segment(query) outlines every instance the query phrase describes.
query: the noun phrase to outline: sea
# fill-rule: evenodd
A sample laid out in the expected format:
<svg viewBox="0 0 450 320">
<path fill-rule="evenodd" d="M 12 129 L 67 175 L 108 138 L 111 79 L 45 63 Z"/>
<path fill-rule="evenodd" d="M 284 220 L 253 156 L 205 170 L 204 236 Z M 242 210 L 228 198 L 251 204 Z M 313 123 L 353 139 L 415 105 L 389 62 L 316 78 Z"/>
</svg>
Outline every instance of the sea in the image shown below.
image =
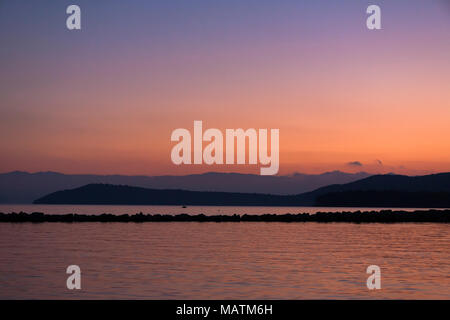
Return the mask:
<svg viewBox="0 0 450 320">
<path fill-rule="evenodd" d="M 450 299 L 450 225 L 442 223 L 393 223 L 389 224 L 323 223 L 310 222 L 294 223 L 262 222 L 204 222 L 84 223 L 0 223 L 0 299 Z M 83 214 L 132 214 L 141 212 L 147 214 L 254 214 L 313 213 L 318 212 L 382 210 L 387 208 L 252 207 L 138 206 L 44 205 L 0 205 L 0 212 L 42 212 L 48 214 L 78 213 Z M 81 269 L 81 289 L 70 290 L 67 286 L 67 267 L 75 264 Z M 369 289 L 366 282 L 372 274 L 366 270 L 373 265 L 379 267 L 380 289 Z M 414 212 L 415 208 L 395 208 Z"/>
</svg>

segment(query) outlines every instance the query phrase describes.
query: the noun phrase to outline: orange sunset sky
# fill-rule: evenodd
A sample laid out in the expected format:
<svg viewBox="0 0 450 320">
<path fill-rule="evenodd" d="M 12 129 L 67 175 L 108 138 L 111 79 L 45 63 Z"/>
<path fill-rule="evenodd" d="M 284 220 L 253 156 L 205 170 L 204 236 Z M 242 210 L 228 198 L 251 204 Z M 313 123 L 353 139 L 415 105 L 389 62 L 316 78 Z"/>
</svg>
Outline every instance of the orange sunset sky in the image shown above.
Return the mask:
<svg viewBox="0 0 450 320">
<path fill-rule="evenodd" d="M 128 5 L 120 1 L 77 1 L 82 10 L 82 31 L 68 31 L 65 26 L 67 1 L 40 1 L 41 5 L 4 0 L 0 4 L 0 172 L 17 170 L 107 174 L 182 174 L 216 171 L 259 173 L 259 166 L 175 166 L 170 159 L 170 152 L 175 143 L 170 141 L 171 132 L 179 127 L 193 130 L 193 120 L 202 120 L 204 128 L 273 128 L 280 129 L 280 175 L 296 172 L 313 173 L 336 170 L 355 172 L 418 174 L 450 171 L 450 5 L 445 1 L 268 1 L 207 1 L 136 1 Z M 382 30 L 369 31 L 366 27 L 366 7 L 373 2 L 382 7 Z"/>
</svg>

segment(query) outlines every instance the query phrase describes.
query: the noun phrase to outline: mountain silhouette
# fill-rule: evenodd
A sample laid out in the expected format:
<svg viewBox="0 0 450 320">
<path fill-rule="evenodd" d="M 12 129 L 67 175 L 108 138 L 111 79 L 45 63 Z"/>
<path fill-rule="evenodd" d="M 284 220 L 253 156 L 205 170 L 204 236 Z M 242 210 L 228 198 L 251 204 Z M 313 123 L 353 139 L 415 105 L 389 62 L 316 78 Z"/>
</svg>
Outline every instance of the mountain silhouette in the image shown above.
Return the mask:
<svg viewBox="0 0 450 320">
<path fill-rule="evenodd" d="M 314 205 L 329 206 L 348 206 L 431 207 L 450 207 L 450 173 L 444 173 L 431 175 L 411 177 L 398 175 L 377 175 L 346 184 L 335 185 L 319 188 L 314 191 L 295 195 L 281 195 L 231 192 L 207 192 L 180 190 L 158 189 L 151 189 L 121 185 L 99 184 L 91 184 L 75 189 L 59 191 L 38 199 L 33 203 L 42 204 L 95 204 L 170 205 L 219 205 L 242 206 L 310 206 Z"/>
<path fill-rule="evenodd" d="M 102 204 L 125 205 L 214 205 L 245 206 L 290 206 L 301 205 L 298 201 L 296 196 L 271 195 L 267 194 L 247 193 L 209 192 L 179 190 L 163 189 L 150 189 L 138 187 L 103 184 L 90 184 L 79 188 L 55 192 L 34 201 L 35 204 Z"/>
<path fill-rule="evenodd" d="M 227 173 L 209 173 L 180 176 L 134 176 L 112 175 L 69 175 L 53 172 L 45 172 L 31 173 L 17 171 L 8 173 L 0 174 L 0 203 L 30 203 L 34 200 L 52 192 L 80 187 L 89 184 L 101 184 L 126 185 L 146 188 L 161 189 L 180 189 L 192 191 L 206 191 L 229 192 L 275 194 L 280 195 L 296 194 L 314 190 L 318 188 L 332 184 L 340 184 L 354 181 L 370 176 L 363 172 L 354 174 L 337 171 L 314 175 L 296 173 L 291 175 L 277 176 L 263 176 L 251 174 Z"/>
<path fill-rule="evenodd" d="M 359 180 L 350 183 L 329 185 L 304 194 L 305 198 L 315 199 L 319 196 L 329 193 L 352 191 L 396 191 L 419 192 L 450 192 L 450 173 L 438 173 L 440 174 L 435 174 L 420 176 L 408 176 L 391 174 L 383 175 L 375 175 Z"/>
</svg>

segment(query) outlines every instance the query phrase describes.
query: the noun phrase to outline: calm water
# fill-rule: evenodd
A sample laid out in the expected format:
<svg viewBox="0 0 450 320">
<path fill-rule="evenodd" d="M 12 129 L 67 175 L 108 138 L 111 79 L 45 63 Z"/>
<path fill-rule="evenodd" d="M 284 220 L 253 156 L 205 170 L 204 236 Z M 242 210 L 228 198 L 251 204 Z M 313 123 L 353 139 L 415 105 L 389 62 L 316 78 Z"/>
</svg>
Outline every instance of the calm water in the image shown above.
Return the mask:
<svg viewBox="0 0 450 320">
<path fill-rule="evenodd" d="M 284 223 L 175 223 L 0 223 L 0 299 L 42 299 L 46 298 L 67 299 L 73 298 L 98 299 L 309 299 L 351 298 L 450 299 L 450 224 L 410 224 Z M 65 269 L 72 264 L 79 265 L 82 271 L 82 289 L 78 291 L 67 291 Z M 382 289 L 370 291 L 366 288 L 366 267 L 373 264 L 380 266 L 382 274 Z"/>
<path fill-rule="evenodd" d="M 185 209 L 180 206 L 160 206 L 112 205 L 45 205 L 23 204 L 0 204 L 0 212 L 6 213 L 23 211 L 28 213 L 35 212 L 42 212 L 48 214 L 65 214 L 69 213 L 90 214 L 101 214 L 105 213 L 116 214 L 135 214 L 141 212 L 147 214 L 179 214 L 183 213 L 190 214 L 196 214 L 215 215 L 220 214 L 224 215 L 241 214 L 264 214 L 307 213 L 315 213 L 319 211 L 331 212 L 346 211 L 356 211 L 358 210 L 365 211 L 389 209 L 390 208 L 365 208 L 321 207 L 272 207 L 212 206 L 189 206 Z M 392 210 L 398 210 L 413 211 L 419 209 L 411 208 L 396 208 Z"/>
</svg>

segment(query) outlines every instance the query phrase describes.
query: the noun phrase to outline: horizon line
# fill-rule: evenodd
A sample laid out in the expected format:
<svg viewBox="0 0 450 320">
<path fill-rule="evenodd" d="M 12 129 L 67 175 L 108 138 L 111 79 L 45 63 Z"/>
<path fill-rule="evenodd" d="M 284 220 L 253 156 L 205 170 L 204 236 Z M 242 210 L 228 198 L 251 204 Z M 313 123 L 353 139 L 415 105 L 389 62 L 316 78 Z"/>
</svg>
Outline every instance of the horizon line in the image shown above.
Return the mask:
<svg viewBox="0 0 450 320">
<path fill-rule="evenodd" d="M 20 170 L 12 170 L 14 171 L 0 172 L 0 175 L 18 173 L 34 175 L 35 174 L 48 174 L 71 175 L 84 176 L 82 175 L 101 176 L 113 176 L 136 177 L 176 177 L 197 176 L 211 174 L 235 175 L 260 176 L 257 174 L 252 173 L 232 172 L 208 171 L 200 173 L 195 173 L 179 175 L 169 174 L 154 175 L 142 174 L 126 174 L 114 173 L 110 174 L 90 173 L 67 173 L 55 171 L 33 171 L 35 172 Z M 372 176 L 375 175 L 396 175 L 413 177 L 446 173 L 450 173 L 446 171 L 423 174 L 416 174 L 412 175 L 408 174 L 401 174 L 393 172 L 385 173 L 376 173 L 365 171 L 351 172 L 347 172 L 339 170 L 332 170 L 330 171 L 326 171 L 319 173 L 304 173 L 296 171 L 296 172 L 285 174 L 279 174 L 271 176 L 273 177 L 292 177 L 297 175 L 312 176 L 318 176 L 327 174 L 338 173 L 352 175 L 367 174 Z"/>
</svg>

